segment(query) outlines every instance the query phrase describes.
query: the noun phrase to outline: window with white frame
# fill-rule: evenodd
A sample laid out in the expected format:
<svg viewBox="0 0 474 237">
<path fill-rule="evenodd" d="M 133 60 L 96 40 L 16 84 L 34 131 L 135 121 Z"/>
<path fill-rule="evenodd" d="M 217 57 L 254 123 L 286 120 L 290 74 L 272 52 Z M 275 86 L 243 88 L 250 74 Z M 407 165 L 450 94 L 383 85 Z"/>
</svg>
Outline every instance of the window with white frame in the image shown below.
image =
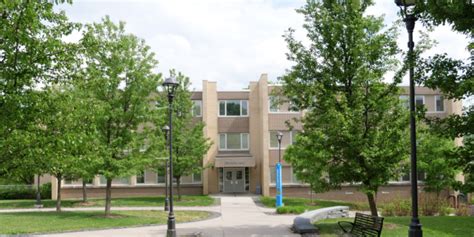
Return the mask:
<svg viewBox="0 0 474 237">
<path fill-rule="evenodd" d="M 280 111 L 278 97 L 276 96 L 269 96 L 269 103 L 268 101 L 269 107 L 269 112 L 278 112 Z"/>
<path fill-rule="evenodd" d="M 409 109 L 409 96 L 407 95 L 400 95 L 399 98 L 402 103 L 403 106 L 407 109 Z"/>
<path fill-rule="evenodd" d="M 294 171 L 294 168 L 289 166 L 282 166 L 282 180 L 283 184 L 302 184 L 302 182 L 298 180 Z M 270 182 L 271 184 L 275 184 L 276 182 L 276 170 L 275 166 L 271 166 L 270 169 Z"/>
<path fill-rule="evenodd" d="M 282 149 L 287 147 L 289 145 L 293 144 L 295 140 L 295 137 L 297 133 L 297 131 L 293 130 L 291 131 L 281 131 L 283 135 L 281 143 L 281 147 Z M 269 133 L 270 137 L 269 141 L 270 141 L 269 147 L 272 149 L 277 149 L 278 147 L 278 143 L 277 134 L 279 131 L 270 131 Z"/>
<path fill-rule="evenodd" d="M 192 115 L 195 117 L 201 117 L 202 115 L 202 101 L 200 100 L 193 100 Z"/>
<path fill-rule="evenodd" d="M 437 95 L 439 96 L 435 96 L 435 108 L 437 112 L 444 112 L 444 97 L 441 95 Z"/>
<path fill-rule="evenodd" d="M 219 150 L 248 150 L 249 148 L 249 134 L 247 133 L 222 133 L 220 134 L 219 135 Z"/>
<path fill-rule="evenodd" d="M 248 116 L 248 100 L 220 100 L 219 103 L 219 116 Z"/>
<path fill-rule="evenodd" d="M 145 172 L 147 171 L 143 171 L 139 172 L 136 176 L 136 183 L 139 184 L 145 184 Z"/>
<path fill-rule="evenodd" d="M 417 106 L 421 106 L 425 105 L 425 97 L 422 95 L 416 95 L 415 98 L 415 105 Z"/>
<path fill-rule="evenodd" d="M 193 173 L 192 178 L 192 182 L 195 183 L 201 183 L 202 181 L 202 173 L 200 172 L 195 172 L 197 173 Z"/>
</svg>

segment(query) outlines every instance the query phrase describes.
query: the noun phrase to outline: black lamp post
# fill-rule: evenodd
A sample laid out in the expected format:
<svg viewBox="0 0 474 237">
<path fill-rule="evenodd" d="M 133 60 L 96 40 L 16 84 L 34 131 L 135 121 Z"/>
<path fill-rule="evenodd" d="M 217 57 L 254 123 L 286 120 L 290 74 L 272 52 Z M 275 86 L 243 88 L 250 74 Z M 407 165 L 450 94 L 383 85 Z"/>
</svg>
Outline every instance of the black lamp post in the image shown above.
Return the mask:
<svg viewBox="0 0 474 237">
<path fill-rule="evenodd" d="M 276 136 L 278 141 L 279 157 L 279 163 L 281 163 L 281 143 L 283 135 L 283 133 L 281 132 L 277 132 L 277 135 Z"/>
<path fill-rule="evenodd" d="M 418 216 L 418 199 L 417 168 L 416 145 L 416 134 L 415 111 L 415 91 L 413 74 L 414 76 L 414 55 L 413 48 L 414 50 L 413 33 L 415 23 L 417 19 L 414 14 L 414 9 L 416 0 L 395 0 L 396 5 L 400 7 L 401 13 L 404 19 L 408 33 L 408 46 L 409 50 L 408 52 L 410 97 L 409 101 L 410 105 L 410 128 L 411 150 L 411 175 L 412 209 L 412 217 L 409 229 L 409 237 L 422 237 L 422 228 Z"/>
<path fill-rule="evenodd" d="M 173 171 L 172 148 L 172 105 L 175 92 L 178 86 L 178 83 L 172 75 L 163 82 L 163 86 L 167 94 L 169 105 L 169 134 L 168 138 L 169 144 L 169 168 L 168 177 L 170 181 L 169 188 L 169 212 L 167 226 L 167 237 L 175 237 L 176 235 L 175 218 L 173 210 Z"/>
<path fill-rule="evenodd" d="M 41 196 L 40 175 L 37 175 L 37 183 L 36 198 L 36 202 L 34 206 L 37 208 L 42 208 L 43 206 L 41 200 Z"/>
<path fill-rule="evenodd" d="M 169 207 L 168 188 L 168 178 L 169 160 L 166 160 L 165 165 L 165 202 L 164 211 L 169 211 Z M 165 125 L 162 129 L 162 131 L 164 132 L 166 144 L 167 146 L 169 142 L 168 137 L 168 136 L 170 129 L 168 125 Z"/>
</svg>

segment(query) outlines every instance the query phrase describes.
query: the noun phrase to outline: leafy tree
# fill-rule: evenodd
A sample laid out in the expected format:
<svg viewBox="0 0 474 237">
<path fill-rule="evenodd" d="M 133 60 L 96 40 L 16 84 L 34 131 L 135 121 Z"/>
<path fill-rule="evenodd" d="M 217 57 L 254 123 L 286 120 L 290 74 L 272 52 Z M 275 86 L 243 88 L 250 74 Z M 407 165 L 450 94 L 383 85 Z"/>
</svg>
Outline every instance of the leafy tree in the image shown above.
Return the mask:
<svg viewBox="0 0 474 237">
<path fill-rule="evenodd" d="M 97 111 L 91 111 L 96 119 L 95 125 L 99 132 L 98 139 L 104 149 L 101 153 L 102 165 L 98 172 L 106 178 L 106 199 L 105 212 L 106 216 L 110 216 L 112 179 L 119 177 L 125 177 L 135 174 L 151 163 L 162 145 L 163 138 L 157 139 L 154 134 L 155 124 L 159 118 L 159 111 L 154 108 L 153 95 L 160 81 L 160 76 L 152 72 L 157 64 L 154 55 L 144 41 L 133 35 L 125 33 L 123 21 L 117 25 L 112 22 L 109 17 L 105 17 L 102 22 L 87 25 L 81 43 L 84 48 L 84 57 L 85 61 L 84 71 L 77 78 L 84 78 L 84 91 L 90 91 L 90 97 L 97 101 L 101 109 Z"/>
<path fill-rule="evenodd" d="M 203 167 L 202 161 L 203 157 L 207 152 L 210 146 L 210 142 L 204 135 L 204 122 L 193 119 L 192 111 L 193 105 L 191 98 L 191 93 L 189 89 L 190 84 L 189 79 L 180 73 L 176 76 L 179 86 L 176 92 L 173 104 L 173 110 L 175 113 L 173 117 L 173 175 L 177 182 L 178 200 L 181 200 L 181 177 L 202 171 Z M 163 98 L 160 104 L 167 105 L 167 98 Z M 173 71 L 170 71 L 172 75 L 177 74 Z M 168 120 L 167 118 L 165 121 L 166 125 Z"/>
<path fill-rule="evenodd" d="M 408 115 L 406 109 L 402 108 L 398 96 L 399 91 L 397 85 L 401 80 L 402 72 L 397 72 L 393 83 L 389 84 L 383 82 L 383 75 L 397 67 L 396 57 L 399 52 L 396 43 L 396 31 L 393 27 L 383 32 L 383 19 L 372 16 L 365 16 L 364 12 L 372 1 L 333 1 L 329 0 L 319 1 L 307 0 L 306 5 L 297 11 L 305 16 L 304 28 L 310 43 L 306 46 L 295 38 L 291 28 L 285 37 L 289 50 L 287 58 L 295 64 L 282 78 L 284 95 L 299 109 L 307 111 L 302 119 L 303 131 L 297 135 L 296 142 L 285 152 L 285 158 L 295 169 L 297 177 L 301 180 L 308 183 L 318 192 L 340 187 L 345 183 L 360 183 L 360 188 L 367 196 L 372 215 L 377 215 L 375 196 L 380 185 L 385 185 L 394 174 L 401 161 L 406 157 Z"/>
<path fill-rule="evenodd" d="M 28 132 L 34 134 L 34 139 L 29 140 L 34 144 L 29 144 L 32 151 L 32 155 L 31 160 L 42 156 L 43 162 L 44 172 L 53 175 L 57 178 L 57 192 L 56 211 L 61 212 L 61 183 L 64 178 L 74 177 L 81 170 L 86 168 L 96 160 L 87 158 L 98 152 L 101 144 L 97 140 L 97 132 L 91 124 L 87 122 L 87 115 L 89 111 L 98 109 L 91 103 L 83 103 L 80 97 L 76 96 L 74 91 L 64 86 L 54 86 L 40 92 L 41 99 L 37 100 L 36 108 L 41 109 L 42 113 L 33 121 Z M 87 165 L 84 159 L 88 161 Z"/>
<path fill-rule="evenodd" d="M 438 136 L 427 128 L 426 125 L 421 125 L 418 130 L 418 141 L 417 152 L 419 164 L 419 169 L 426 174 L 424 181 L 424 190 L 431 192 L 435 192 L 438 198 L 441 192 L 447 188 L 452 187 L 455 182 L 455 176 L 458 172 L 457 167 L 453 163 L 452 153 L 455 149 L 454 140 Z"/>
<path fill-rule="evenodd" d="M 419 83 L 427 87 L 434 89 L 439 89 L 448 99 L 457 100 L 462 100 L 474 95 L 474 75 L 473 58 L 462 60 L 449 58 L 446 53 L 444 53 L 425 58 L 421 57 L 417 58 L 416 78 Z M 474 136 L 474 105 L 466 106 L 461 114 L 453 114 L 443 119 L 433 118 L 427 119 L 427 122 L 441 135 L 451 139 L 458 138 L 464 138 L 463 146 L 457 147 L 455 151 L 455 156 L 457 161 L 456 166 L 463 171 L 466 181 L 463 185 L 458 184 L 456 188 L 460 189 L 464 192 L 474 192 L 474 160 L 473 155 L 474 151 L 471 137 Z M 436 26 L 447 23 L 451 24 L 453 30 L 467 35 L 471 40 L 467 48 L 474 56 L 473 26 L 474 22 L 472 15 L 474 8 L 474 4 L 470 1 L 440 1 L 430 0 L 417 3 L 416 11 L 424 23 Z"/>
<path fill-rule="evenodd" d="M 39 98 L 38 87 L 47 84 L 52 81 L 58 81 L 67 78 L 65 71 L 69 70 L 73 56 L 70 49 L 71 45 L 63 42 L 62 38 L 70 34 L 73 30 L 79 28 L 78 24 L 69 22 L 63 11 L 59 12 L 53 9 L 55 3 L 61 3 L 65 1 L 56 1 L 52 2 L 46 1 L 1 1 L 0 6 L 0 175 L 20 179 L 29 179 L 33 173 L 39 175 L 43 173 L 43 163 L 39 157 L 35 160 L 28 160 L 30 150 L 23 150 L 21 144 L 29 143 L 34 137 L 28 130 L 32 121 L 42 112 L 35 108 L 35 100 Z M 29 168 L 24 168 L 26 164 L 30 164 Z"/>
</svg>

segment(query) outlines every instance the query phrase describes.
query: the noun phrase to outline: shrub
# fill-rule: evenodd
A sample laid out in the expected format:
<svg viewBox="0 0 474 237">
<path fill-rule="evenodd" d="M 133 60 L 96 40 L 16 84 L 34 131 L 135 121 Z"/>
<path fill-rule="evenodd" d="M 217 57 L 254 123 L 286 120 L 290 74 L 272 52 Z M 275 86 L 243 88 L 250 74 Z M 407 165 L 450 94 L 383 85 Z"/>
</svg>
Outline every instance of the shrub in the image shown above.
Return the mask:
<svg viewBox="0 0 474 237">
<path fill-rule="evenodd" d="M 6 186 L 1 186 L 0 189 L 0 199 L 31 199 L 35 197 L 35 191 L 31 186 L 21 185 L 8 185 Z"/>
<path fill-rule="evenodd" d="M 36 190 L 33 186 L 25 185 L 3 185 L 5 186 L 0 186 L 0 200 L 24 199 L 35 199 L 36 197 Z M 48 184 L 43 184 L 41 187 L 41 198 L 44 199 L 51 199 L 51 183 L 46 183 Z"/>
<path fill-rule="evenodd" d="M 448 215 L 450 211 L 449 206 L 447 201 L 435 195 L 428 193 L 423 193 L 425 194 L 421 196 L 419 203 L 420 201 L 420 211 L 421 215 L 428 216 Z"/>
<path fill-rule="evenodd" d="M 469 206 L 470 205 L 461 204 L 460 205 L 456 210 L 455 212 L 456 216 L 470 216 L 471 212 L 471 210 Z"/>
<path fill-rule="evenodd" d="M 385 216 L 409 216 L 411 212 L 411 203 L 409 200 L 405 199 L 394 199 L 392 202 L 384 204 L 381 208 L 382 210 L 382 215 Z"/>
<path fill-rule="evenodd" d="M 276 210 L 277 213 L 280 214 L 300 214 L 306 211 L 306 208 L 303 206 L 284 206 L 282 207 L 278 207 Z"/>
</svg>

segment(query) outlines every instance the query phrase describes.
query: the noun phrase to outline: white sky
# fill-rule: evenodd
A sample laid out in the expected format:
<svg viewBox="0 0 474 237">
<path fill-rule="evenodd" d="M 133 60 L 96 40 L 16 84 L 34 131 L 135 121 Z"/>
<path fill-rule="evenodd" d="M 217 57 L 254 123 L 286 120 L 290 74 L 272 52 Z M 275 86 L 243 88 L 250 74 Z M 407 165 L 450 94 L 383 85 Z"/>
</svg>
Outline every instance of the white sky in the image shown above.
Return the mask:
<svg viewBox="0 0 474 237">
<path fill-rule="evenodd" d="M 218 90 L 239 90 L 248 86 L 249 81 L 257 81 L 261 73 L 268 73 L 269 80 L 274 81 L 292 64 L 286 58 L 287 48 L 282 36 L 289 27 L 296 28 L 298 38 L 303 40 L 305 33 L 302 29 L 303 17 L 294 11 L 306 2 L 302 0 L 193 0 L 120 1 L 76 0 L 73 5 L 64 5 L 59 7 L 65 9 L 70 20 L 84 23 L 99 22 L 103 16 L 109 15 L 113 21 L 125 21 L 127 31 L 143 38 L 156 54 L 159 64 L 157 70 L 167 76 L 169 69 L 174 68 L 190 77 L 194 89 L 201 90 L 203 80 L 217 81 Z M 440 43 L 430 52 L 446 52 L 453 58 L 466 59 L 470 56 L 466 48 L 468 40 L 465 36 L 451 31 L 450 26 L 443 26 L 438 28 L 430 35 Z M 369 9 L 368 13 L 376 15 L 386 14 L 386 25 L 397 19 L 397 8 L 392 0 L 376 0 L 377 4 Z M 403 28 L 399 41 L 399 46 L 405 49 L 407 36 Z M 419 22 L 415 29 L 422 29 Z"/>
</svg>

